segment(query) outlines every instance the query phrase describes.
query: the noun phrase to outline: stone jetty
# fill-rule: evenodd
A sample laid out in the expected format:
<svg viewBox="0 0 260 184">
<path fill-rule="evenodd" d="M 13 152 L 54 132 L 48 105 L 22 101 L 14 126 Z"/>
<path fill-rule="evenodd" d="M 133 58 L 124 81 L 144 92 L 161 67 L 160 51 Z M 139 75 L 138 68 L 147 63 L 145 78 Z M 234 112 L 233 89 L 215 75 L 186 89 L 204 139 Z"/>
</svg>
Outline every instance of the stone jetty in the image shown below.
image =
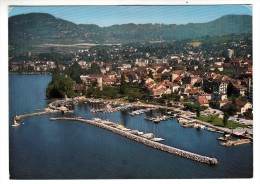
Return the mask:
<svg viewBox="0 0 260 184">
<path fill-rule="evenodd" d="M 35 113 L 25 114 L 21 115 L 17 115 L 14 117 L 14 121 L 18 121 L 24 118 L 36 116 L 38 116 L 50 114 L 57 113 L 61 111 L 53 110 L 51 111 L 46 111 Z"/>
<path fill-rule="evenodd" d="M 219 143 L 223 146 L 237 146 L 238 145 L 251 143 L 251 140 L 249 139 L 240 139 L 236 140 L 228 140 L 225 142 Z"/>
<path fill-rule="evenodd" d="M 60 117 L 58 118 L 50 118 L 50 120 L 61 120 L 78 121 L 90 124 L 101 128 L 106 129 L 112 132 L 128 138 L 135 141 L 162 151 L 189 159 L 199 162 L 207 164 L 214 165 L 218 164 L 218 162 L 216 158 L 212 158 L 193 153 L 179 149 L 153 141 L 143 137 L 134 134 L 129 131 L 124 131 L 115 127 L 101 123 L 95 120 L 89 120 L 79 117 L 75 117 L 71 118 L 67 117 Z"/>
</svg>

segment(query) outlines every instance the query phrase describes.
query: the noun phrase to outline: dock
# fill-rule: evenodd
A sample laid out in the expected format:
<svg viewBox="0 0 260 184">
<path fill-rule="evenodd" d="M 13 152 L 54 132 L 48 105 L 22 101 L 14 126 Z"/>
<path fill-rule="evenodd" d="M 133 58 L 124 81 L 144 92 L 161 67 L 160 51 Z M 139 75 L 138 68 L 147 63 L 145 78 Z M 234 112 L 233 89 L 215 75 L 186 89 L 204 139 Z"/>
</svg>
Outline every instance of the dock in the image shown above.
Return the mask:
<svg viewBox="0 0 260 184">
<path fill-rule="evenodd" d="M 97 127 L 105 129 L 117 134 L 118 134 L 132 140 L 143 144 L 150 147 L 163 151 L 168 153 L 186 158 L 195 161 L 211 165 L 215 165 L 219 163 L 218 162 L 216 158 L 212 158 L 205 156 L 204 156 L 190 152 L 176 148 L 153 141 L 148 138 L 144 138 L 147 136 L 139 136 L 138 134 L 134 134 L 132 130 L 125 131 L 121 129 L 114 126 L 114 124 L 108 125 L 104 123 L 97 119 L 89 120 L 82 118 L 76 117 L 72 118 L 66 117 L 60 117 L 56 118 L 50 118 L 50 120 L 55 121 L 60 120 L 77 121 L 93 125 Z"/>
<path fill-rule="evenodd" d="M 162 122 L 160 121 L 165 121 L 169 119 L 176 117 L 174 116 L 169 116 L 163 115 L 163 116 L 149 117 L 145 117 L 146 120 L 151 121 L 157 123 Z"/>
<path fill-rule="evenodd" d="M 235 133 L 230 129 L 222 127 L 216 126 L 210 123 L 206 122 L 196 119 L 196 122 L 202 125 L 204 125 L 206 130 L 214 132 L 220 132 L 230 134 L 233 136 L 240 137 L 242 137 L 246 139 L 250 139 L 252 142 L 253 138 L 247 135 L 239 135 Z M 185 115 L 180 115 L 180 119 L 179 117 L 178 120 L 179 123 L 184 122 L 194 121 L 194 119 L 189 117 L 183 116 Z"/>
<path fill-rule="evenodd" d="M 144 113 L 147 112 L 152 111 L 150 110 L 155 110 L 158 108 L 148 108 L 144 109 L 140 109 L 135 111 L 130 112 L 129 114 L 133 116 L 135 115 L 139 115 Z"/>
<path fill-rule="evenodd" d="M 220 145 L 225 146 L 235 146 L 245 144 L 251 143 L 251 140 L 249 139 L 239 139 L 237 140 L 229 140 L 225 142 L 220 143 Z"/>
<path fill-rule="evenodd" d="M 109 108 L 97 109 L 91 109 L 90 112 L 95 113 L 101 112 L 104 113 L 111 113 L 119 111 L 127 110 L 128 109 L 133 107 L 131 105 L 127 105 L 125 106 L 116 107 L 112 108 L 113 107 Z"/>
</svg>

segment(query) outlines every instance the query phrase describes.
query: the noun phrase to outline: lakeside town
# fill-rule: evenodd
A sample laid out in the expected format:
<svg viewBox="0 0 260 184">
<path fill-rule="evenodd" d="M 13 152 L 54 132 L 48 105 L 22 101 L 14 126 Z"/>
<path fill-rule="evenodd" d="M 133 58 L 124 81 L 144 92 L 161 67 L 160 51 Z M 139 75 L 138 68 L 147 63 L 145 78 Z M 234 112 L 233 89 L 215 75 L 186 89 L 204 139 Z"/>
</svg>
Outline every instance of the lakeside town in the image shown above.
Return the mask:
<svg viewBox="0 0 260 184">
<path fill-rule="evenodd" d="M 29 52 L 22 56 L 24 62 L 14 62 L 18 59 L 21 60 L 21 56 L 10 58 L 9 73 L 30 74 L 41 74 L 48 73 L 52 74 L 53 78 L 46 91 L 48 98 L 71 98 L 84 95 L 85 97 L 90 98 L 113 100 L 117 99 L 122 102 L 136 102 L 155 105 L 179 110 L 187 119 L 192 118 L 192 125 L 184 121 L 184 127 L 193 127 L 196 119 L 195 127 L 199 121 L 209 123 L 216 127 L 222 127 L 234 132 L 238 135 L 245 135 L 253 139 L 253 93 L 252 70 L 252 38 L 248 35 L 237 35 L 235 36 L 230 36 L 232 41 L 213 43 L 192 42 L 178 41 L 170 43 L 162 40 L 152 41 L 148 43 L 139 43 L 122 45 L 100 46 L 95 46 L 88 49 L 62 53 L 54 52 L 54 48 L 51 48 L 52 52 L 43 54 L 33 53 Z M 166 119 L 162 117 L 148 117 L 147 119 L 155 122 L 159 122 Z M 104 111 L 103 110 L 93 109 L 92 113 Z M 66 91 L 60 84 L 67 85 Z M 105 111 L 114 112 L 109 107 Z"/>
<path fill-rule="evenodd" d="M 252 7 L 237 5 L 202 6 L 81 6 L 29 7 L 12 7 L 9 13 L 8 24 L 9 130 L 9 179 L 169 179 L 222 178 L 254 178 L 254 173 L 255 130 L 254 101 L 255 79 L 253 75 L 254 62 L 253 45 Z"/>
</svg>

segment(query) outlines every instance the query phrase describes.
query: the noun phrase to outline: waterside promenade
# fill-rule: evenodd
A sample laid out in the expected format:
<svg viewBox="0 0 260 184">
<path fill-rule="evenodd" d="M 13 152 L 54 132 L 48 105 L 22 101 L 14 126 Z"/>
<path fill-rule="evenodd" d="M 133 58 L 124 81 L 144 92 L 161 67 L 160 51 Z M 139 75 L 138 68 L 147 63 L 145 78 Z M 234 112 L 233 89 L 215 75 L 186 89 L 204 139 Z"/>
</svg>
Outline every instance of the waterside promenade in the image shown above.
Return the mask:
<svg viewBox="0 0 260 184">
<path fill-rule="evenodd" d="M 94 120 L 89 120 L 79 117 L 67 118 L 69 117 L 61 117 L 57 118 L 51 118 L 49 119 L 54 121 L 59 120 L 78 121 L 89 124 L 108 130 L 112 132 L 128 138 L 135 141 L 143 144 L 156 149 L 175 155 L 183 157 L 189 159 L 199 162 L 207 164 L 214 165 L 218 164 L 218 162 L 216 158 L 212 158 L 205 156 L 200 155 L 183 150 L 179 149 L 169 146 L 156 142 L 153 141 L 143 137 L 130 133 L 130 131 L 125 131 L 115 127 L 104 124 Z"/>
<path fill-rule="evenodd" d="M 189 121 L 196 121 L 198 123 L 206 126 L 217 130 L 220 131 L 230 134 L 234 136 L 240 137 L 244 138 L 249 139 L 252 141 L 253 141 L 253 138 L 249 135 L 243 134 L 239 134 L 234 131 L 231 129 L 226 128 L 213 125 L 213 124 L 206 122 L 196 119 L 195 119 L 188 117 L 184 114 L 180 115 L 179 116 L 179 117 L 185 119 Z"/>
</svg>

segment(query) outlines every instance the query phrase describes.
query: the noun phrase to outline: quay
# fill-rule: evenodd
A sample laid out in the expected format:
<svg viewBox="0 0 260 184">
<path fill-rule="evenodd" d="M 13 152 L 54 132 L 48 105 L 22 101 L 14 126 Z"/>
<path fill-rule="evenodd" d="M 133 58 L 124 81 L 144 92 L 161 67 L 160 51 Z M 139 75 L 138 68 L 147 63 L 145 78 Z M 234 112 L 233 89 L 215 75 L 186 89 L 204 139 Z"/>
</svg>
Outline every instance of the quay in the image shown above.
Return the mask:
<svg viewBox="0 0 260 184">
<path fill-rule="evenodd" d="M 181 119 L 182 122 L 190 122 L 195 120 L 198 123 L 207 127 L 209 127 L 209 131 L 211 129 L 216 129 L 216 130 L 221 132 L 230 134 L 237 137 L 241 137 L 243 138 L 250 139 L 251 141 L 254 139 L 250 136 L 246 135 L 242 135 L 234 133 L 232 130 L 227 128 L 221 127 L 216 126 L 211 124 L 207 122 L 202 121 L 197 119 L 196 120 L 183 115 L 179 115 L 180 118 L 178 119 Z"/>
<path fill-rule="evenodd" d="M 219 143 L 223 146 L 235 146 L 243 144 L 251 143 L 251 140 L 249 139 L 240 139 L 236 140 L 229 140 L 225 142 Z"/>
<path fill-rule="evenodd" d="M 135 141 L 143 144 L 150 147 L 175 155 L 183 157 L 189 159 L 199 162 L 211 165 L 215 165 L 219 163 L 218 162 L 216 158 L 212 158 L 193 153 L 169 146 L 150 140 L 147 138 L 133 134 L 132 131 L 125 131 L 121 129 L 111 126 L 114 124 L 108 125 L 109 124 L 100 123 L 100 121 L 93 119 L 95 120 L 89 120 L 79 117 L 70 118 L 68 117 L 60 117 L 56 118 L 51 118 L 49 119 L 54 121 L 58 120 L 61 120 L 78 121 L 89 124 L 108 130 L 112 132 L 128 138 Z"/>
</svg>

